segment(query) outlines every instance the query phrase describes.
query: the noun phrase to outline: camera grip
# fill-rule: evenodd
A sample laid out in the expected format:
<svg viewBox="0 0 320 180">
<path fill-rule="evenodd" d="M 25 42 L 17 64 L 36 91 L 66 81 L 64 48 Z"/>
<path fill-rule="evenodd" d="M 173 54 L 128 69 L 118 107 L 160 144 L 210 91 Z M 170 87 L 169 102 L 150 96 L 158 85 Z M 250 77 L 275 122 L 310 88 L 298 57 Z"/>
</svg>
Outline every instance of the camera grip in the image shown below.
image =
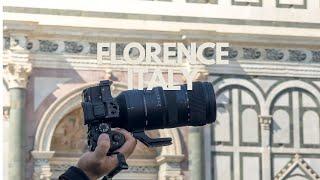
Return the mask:
<svg viewBox="0 0 320 180">
<path fill-rule="evenodd" d="M 108 124 L 104 123 L 97 125 L 92 125 L 88 127 L 88 146 L 90 151 L 94 151 L 97 145 L 98 139 L 101 134 L 104 133 L 108 134 L 110 141 L 110 148 L 107 154 L 108 155 L 114 154 L 113 153 L 114 151 L 118 149 L 125 143 L 125 139 L 124 135 L 119 132 L 115 131 L 112 131 Z"/>
</svg>

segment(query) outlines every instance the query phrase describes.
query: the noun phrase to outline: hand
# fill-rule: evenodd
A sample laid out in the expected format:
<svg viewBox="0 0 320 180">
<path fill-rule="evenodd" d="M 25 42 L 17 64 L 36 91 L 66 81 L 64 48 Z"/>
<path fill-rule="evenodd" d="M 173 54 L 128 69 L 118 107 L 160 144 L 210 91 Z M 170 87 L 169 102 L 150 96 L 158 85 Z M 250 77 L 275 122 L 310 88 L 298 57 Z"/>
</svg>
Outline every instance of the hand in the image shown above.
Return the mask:
<svg viewBox="0 0 320 180">
<path fill-rule="evenodd" d="M 87 152 L 84 154 L 82 156 L 79 160 L 76 166 L 82 170 L 88 176 L 90 180 L 95 180 L 109 173 L 110 172 L 117 166 L 118 162 L 116 155 L 108 156 L 106 156 L 107 153 L 110 147 L 110 140 L 108 135 L 106 134 L 101 134 L 98 139 L 97 146 L 94 152 Z M 117 129 L 115 130 L 121 133 L 125 136 L 126 142 L 115 152 L 119 152 L 124 155 L 126 159 L 131 155 L 134 150 L 137 143 L 136 139 L 127 131 L 123 129 Z"/>
</svg>

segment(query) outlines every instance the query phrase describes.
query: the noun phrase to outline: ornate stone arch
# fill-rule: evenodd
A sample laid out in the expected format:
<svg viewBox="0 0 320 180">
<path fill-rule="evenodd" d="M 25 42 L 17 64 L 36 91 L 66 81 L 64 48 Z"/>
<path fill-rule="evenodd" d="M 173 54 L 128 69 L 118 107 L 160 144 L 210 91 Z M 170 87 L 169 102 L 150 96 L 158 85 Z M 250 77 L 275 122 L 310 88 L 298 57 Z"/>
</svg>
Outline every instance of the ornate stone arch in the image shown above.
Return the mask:
<svg viewBox="0 0 320 180">
<path fill-rule="evenodd" d="M 270 91 L 266 99 L 266 106 L 268 111 L 277 95 L 286 89 L 293 88 L 298 88 L 303 89 L 307 91 L 313 95 L 317 100 L 320 104 L 320 92 L 317 88 L 310 84 L 300 80 L 290 80 L 292 81 L 287 81 L 280 84 Z"/>
<path fill-rule="evenodd" d="M 81 94 L 83 89 L 96 84 L 96 83 L 88 83 L 80 86 L 72 90 L 65 95 L 55 100 L 43 115 L 37 128 L 34 144 L 34 149 L 32 152 L 33 157 L 35 160 L 35 165 L 33 179 L 50 179 L 51 176 L 49 160 L 53 157 L 54 151 L 50 151 L 51 142 L 54 131 L 59 122 L 65 115 L 74 110 L 80 107 L 81 103 Z M 182 153 L 181 140 L 177 129 L 164 129 L 159 131 L 161 137 L 172 137 L 173 141 L 173 145 L 162 147 L 160 155 L 155 159 L 159 166 L 159 179 L 165 179 L 169 177 L 172 177 L 176 179 L 182 179 L 180 164 L 184 156 Z M 127 85 L 119 83 L 115 83 L 111 86 L 113 87 L 112 91 L 115 93 L 119 93 L 119 92 L 127 89 Z"/>
<path fill-rule="evenodd" d="M 221 80 L 214 84 L 215 89 L 219 91 L 221 89 L 223 89 L 229 86 L 233 86 L 236 85 L 242 87 L 243 87 L 249 90 L 255 95 L 258 102 L 260 106 L 260 109 L 261 115 L 266 115 L 269 113 L 266 111 L 265 104 L 265 99 L 263 94 L 261 90 L 253 83 L 245 79 L 227 78 L 229 79 L 225 79 Z"/>
<path fill-rule="evenodd" d="M 312 137 L 319 137 L 319 119 L 320 115 L 318 111 L 320 103 L 320 92 L 318 88 L 311 83 L 299 80 L 291 80 L 289 81 L 283 82 L 274 87 L 268 94 L 266 101 L 267 108 L 272 117 L 272 135 L 271 142 L 273 147 L 293 147 L 298 144 L 301 148 L 316 148 L 320 147 L 317 138 Z M 308 105 L 304 103 L 308 99 Z"/>
</svg>

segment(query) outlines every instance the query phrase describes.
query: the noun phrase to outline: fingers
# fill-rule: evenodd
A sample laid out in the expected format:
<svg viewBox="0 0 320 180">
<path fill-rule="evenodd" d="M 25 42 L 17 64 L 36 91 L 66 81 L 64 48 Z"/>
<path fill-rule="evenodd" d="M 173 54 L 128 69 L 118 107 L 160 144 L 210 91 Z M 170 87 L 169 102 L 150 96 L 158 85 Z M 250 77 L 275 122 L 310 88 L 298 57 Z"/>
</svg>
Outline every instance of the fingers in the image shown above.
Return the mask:
<svg viewBox="0 0 320 180">
<path fill-rule="evenodd" d="M 99 160 L 105 157 L 110 147 L 110 140 L 108 135 L 104 133 L 100 135 L 98 139 L 97 146 L 95 149 L 94 153 L 95 157 Z"/>
<path fill-rule="evenodd" d="M 134 150 L 137 143 L 137 140 L 133 137 L 131 133 L 130 133 L 124 129 L 117 129 L 115 130 L 121 133 L 125 136 L 126 142 L 117 150 L 115 151 L 118 152 L 122 153 L 125 157 L 126 159 L 131 155 Z"/>
<path fill-rule="evenodd" d="M 106 170 L 108 170 L 108 173 L 113 170 L 113 169 L 117 167 L 118 163 L 117 155 L 114 155 L 110 156 L 105 156 L 105 159 L 101 162 L 103 162 L 102 167 Z"/>
</svg>

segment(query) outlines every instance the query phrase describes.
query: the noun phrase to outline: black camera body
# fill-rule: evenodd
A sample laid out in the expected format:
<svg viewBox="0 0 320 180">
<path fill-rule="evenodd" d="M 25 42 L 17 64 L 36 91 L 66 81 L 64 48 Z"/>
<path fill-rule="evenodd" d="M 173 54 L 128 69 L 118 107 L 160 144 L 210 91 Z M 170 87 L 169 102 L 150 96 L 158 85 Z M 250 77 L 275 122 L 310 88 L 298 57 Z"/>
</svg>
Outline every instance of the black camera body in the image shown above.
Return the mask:
<svg viewBox="0 0 320 180">
<path fill-rule="evenodd" d="M 110 136 L 111 146 L 107 155 L 112 154 L 125 143 L 125 137 L 120 133 L 111 130 L 111 128 L 123 128 L 132 133 L 135 138 L 149 147 L 163 146 L 170 145 L 172 140 L 171 138 L 150 138 L 145 134 L 145 130 L 171 128 L 183 126 L 202 126 L 214 122 L 216 118 L 216 106 L 215 95 L 212 84 L 207 82 L 192 82 L 192 90 L 187 90 L 187 85 L 181 85 L 179 90 L 165 90 L 161 87 L 156 87 L 151 90 L 130 90 L 122 92 L 115 98 L 112 97 L 110 87 L 112 82 L 108 80 L 100 81 L 99 85 L 87 88 L 82 92 L 83 100 L 82 105 L 84 116 L 84 124 L 88 126 L 88 145 L 90 150 L 94 151 L 97 145 L 98 136 L 102 133 L 106 133 Z M 113 172 L 111 177 L 119 171 L 119 169 Z M 126 163 L 121 169 L 127 168 Z M 118 159 L 125 159 L 119 156 Z"/>
<path fill-rule="evenodd" d="M 111 130 L 110 121 L 115 118 L 119 118 L 119 108 L 118 104 L 111 95 L 110 89 L 111 81 L 101 81 L 98 87 L 90 90 L 90 88 L 83 91 L 83 99 L 82 106 L 84 114 L 84 119 L 85 123 L 88 127 L 88 144 L 90 151 L 94 151 L 97 145 L 98 138 L 100 134 L 105 133 L 109 135 L 110 143 L 110 148 L 108 154 L 110 154 L 123 145 L 125 141 L 124 137 L 121 133 Z"/>
</svg>

